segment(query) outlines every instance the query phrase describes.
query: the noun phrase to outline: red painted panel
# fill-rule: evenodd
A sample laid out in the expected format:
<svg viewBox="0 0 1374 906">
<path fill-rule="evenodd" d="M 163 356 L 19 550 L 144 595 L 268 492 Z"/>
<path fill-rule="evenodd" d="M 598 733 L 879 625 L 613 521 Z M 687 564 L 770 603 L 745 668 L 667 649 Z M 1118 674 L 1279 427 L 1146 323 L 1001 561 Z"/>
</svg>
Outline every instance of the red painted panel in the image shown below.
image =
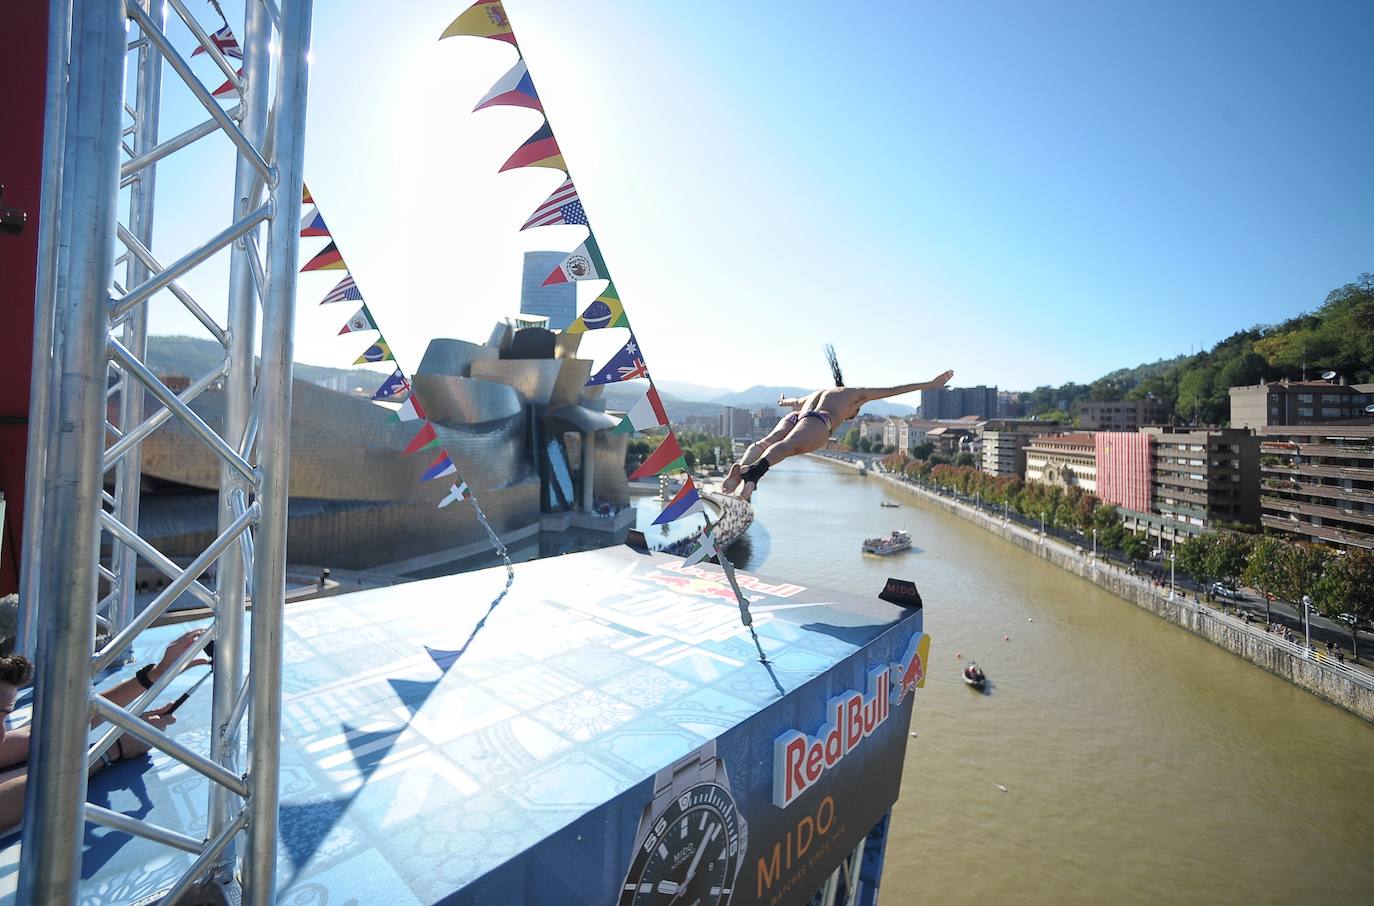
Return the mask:
<svg viewBox="0 0 1374 906">
<path fill-rule="evenodd" d="M 21 539 L 31 366 L 36 259 L 38 243 L 46 66 L 48 4 L 38 2 L 0 3 L 0 142 L 0 184 L 4 185 L 3 206 L 27 212 L 27 222 L 21 234 L 0 233 L 0 316 L 3 320 L 4 354 L 0 356 L 0 488 L 7 501 L 0 559 L 0 595 L 16 590 Z"/>
</svg>

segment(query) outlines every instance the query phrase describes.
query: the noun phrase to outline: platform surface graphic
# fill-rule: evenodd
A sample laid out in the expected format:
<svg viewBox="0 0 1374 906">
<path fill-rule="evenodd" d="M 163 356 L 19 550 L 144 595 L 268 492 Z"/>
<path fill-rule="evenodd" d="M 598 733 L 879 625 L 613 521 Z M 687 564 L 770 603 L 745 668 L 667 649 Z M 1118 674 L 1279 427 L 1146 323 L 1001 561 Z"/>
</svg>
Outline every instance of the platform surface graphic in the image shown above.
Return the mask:
<svg viewBox="0 0 1374 906">
<path fill-rule="evenodd" d="M 878 601 L 876 588 L 842 594 L 738 574 L 784 698 L 760 662 L 718 567 L 680 567 L 680 559 L 614 548 L 520 564 L 512 591 L 460 656 L 459 652 L 505 580 L 503 570 L 484 570 L 291 605 L 286 616 L 279 867 L 281 902 L 298 906 L 457 903 L 800 903 L 896 800 L 913 696 L 900 680 L 921 635 L 921 612 Z M 90 801 L 196 836 L 203 836 L 206 782 L 199 774 L 157 754 L 103 770 L 91 782 Z M 131 904 L 166 889 L 193 857 L 89 823 L 84 838 L 82 904 Z M 807 780 L 805 736 L 824 748 L 848 694 L 855 714 L 868 713 L 871 734 L 828 754 L 817 780 Z M 175 734 L 198 751 L 208 752 L 208 684 L 181 709 Z M 14 903 L 21 841 L 17 832 L 0 841 L 0 904 Z M 154 659 L 184 625 L 144 633 L 134 666 Z M 688 783 L 724 789 L 731 804 L 688 802 Z M 653 836 L 671 781 L 680 800 L 664 821 L 678 831 Z M 171 686 L 169 700 L 200 677 L 194 669 Z M 784 764 L 793 757 L 790 789 Z"/>
</svg>

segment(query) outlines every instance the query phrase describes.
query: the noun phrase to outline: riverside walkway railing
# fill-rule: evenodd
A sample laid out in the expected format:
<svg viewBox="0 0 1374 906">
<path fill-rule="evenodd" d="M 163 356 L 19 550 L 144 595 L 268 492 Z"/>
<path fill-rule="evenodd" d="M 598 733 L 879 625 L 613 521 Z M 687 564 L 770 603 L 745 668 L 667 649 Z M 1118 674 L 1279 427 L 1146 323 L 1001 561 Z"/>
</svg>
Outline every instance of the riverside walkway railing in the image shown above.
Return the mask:
<svg viewBox="0 0 1374 906">
<path fill-rule="evenodd" d="M 1343 663 L 1303 644 L 1292 642 L 1266 631 L 1262 627 L 1187 597 L 1186 593 L 1158 589 L 1144 576 L 1124 574 L 1120 577 L 1160 600 L 1186 607 L 1198 613 L 1205 613 L 1214 619 L 1286 654 L 1312 662 L 1322 670 L 1350 681 L 1374 692 L 1374 674 L 1360 667 Z M 960 507 L 977 517 L 1016 531 L 1026 537 L 1055 545 L 1057 552 L 1094 569 L 1101 568 L 1104 562 L 1111 568 L 1121 569 L 1109 559 L 1082 552 L 1068 541 L 1047 534 L 1042 536 L 1034 527 L 1020 524 L 1021 514 L 1010 513 L 1006 515 L 987 511 L 965 499 L 963 494 L 947 489 L 932 489 L 886 471 L 878 464 L 874 464 L 876 472 L 882 477 Z"/>
</svg>

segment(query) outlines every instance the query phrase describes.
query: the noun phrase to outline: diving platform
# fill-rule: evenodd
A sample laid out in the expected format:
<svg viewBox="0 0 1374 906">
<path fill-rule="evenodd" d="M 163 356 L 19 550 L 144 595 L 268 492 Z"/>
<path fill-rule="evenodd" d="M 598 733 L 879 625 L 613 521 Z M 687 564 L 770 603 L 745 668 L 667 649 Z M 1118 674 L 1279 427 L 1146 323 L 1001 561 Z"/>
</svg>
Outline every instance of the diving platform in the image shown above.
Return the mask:
<svg viewBox="0 0 1374 906">
<path fill-rule="evenodd" d="M 762 904 L 805 904 L 849 858 L 849 883 L 866 879 L 853 902 L 872 903 L 886 819 L 899 790 L 916 685 L 923 681 L 927 648 L 918 596 L 905 606 L 878 599 L 879 588 L 832 591 L 737 573 L 770 666 L 762 665 L 722 571 L 709 563 L 685 568 L 679 558 L 619 547 L 521 563 L 509 594 L 481 624 L 507 577 L 499 567 L 290 605 L 285 614 L 278 901 L 296 904 Z M 90 802 L 198 839 L 205 835 L 206 779 L 179 762 L 156 753 L 100 770 L 90 781 Z M 80 902 L 92 906 L 154 902 L 190 864 L 194 856 L 88 822 L 84 832 Z M 199 752 L 209 752 L 210 690 L 204 685 L 178 713 L 172 736 Z M 17 832 L 0 841 L 0 903 L 14 903 L 21 841 Z M 186 623 L 139 635 L 134 666 L 155 660 Z M 190 688 L 204 668 L 193 668 L 174 682 L 166 701 Z"/>
</svg>

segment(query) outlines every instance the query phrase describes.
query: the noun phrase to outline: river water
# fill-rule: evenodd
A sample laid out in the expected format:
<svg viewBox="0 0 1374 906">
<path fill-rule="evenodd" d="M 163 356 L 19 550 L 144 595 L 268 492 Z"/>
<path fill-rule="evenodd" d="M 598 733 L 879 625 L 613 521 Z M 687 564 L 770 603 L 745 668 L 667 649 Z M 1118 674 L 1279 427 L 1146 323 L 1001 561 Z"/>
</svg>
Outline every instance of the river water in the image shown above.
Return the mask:
<svg viewBox="0 0 1374 906">
<path fill-rule="evenodd" d="M 895 809 L 881 897 L 884 903 L 1093 904 L 1374 902 L 1374 727 L 900 489 L 812 460 L 792 459 L 771 470 L 755 497 L 756 523 L 731 552 L 740 566 L 770 577 L 876 594 L 888 575 L 915 579 L 925 601 L 925 630 L 933 636 L 930 672 L 916 704 L 901 798 Z M 914 550 L 885 559 L 860 554 L 860 540 L 896 528 L 912 531 Z M 992 682 L 982 696 L 963 685 L 956 653 L 978 661 Z M 879 508 L 882 499 L 901 503 L 901 509 Z"/>
</svg>

